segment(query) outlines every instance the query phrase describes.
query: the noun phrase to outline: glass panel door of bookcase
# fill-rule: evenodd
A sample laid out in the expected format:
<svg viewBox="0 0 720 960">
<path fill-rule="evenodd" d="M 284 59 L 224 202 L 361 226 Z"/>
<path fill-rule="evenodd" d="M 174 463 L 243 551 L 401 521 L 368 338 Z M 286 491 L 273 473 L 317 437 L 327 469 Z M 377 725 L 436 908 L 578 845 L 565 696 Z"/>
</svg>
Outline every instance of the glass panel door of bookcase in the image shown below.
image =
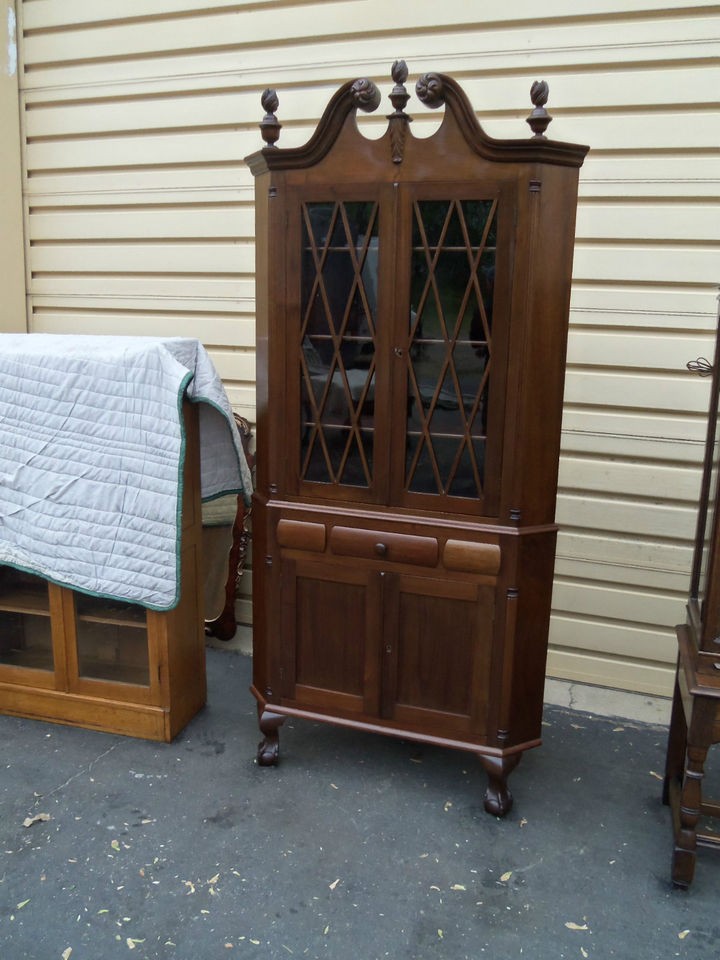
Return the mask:
<svg viewBox="0 0 720 960">
<path fill-rule="evenodd" d="M 80 678 L 94 679 L 148 686 L 150 682 L 147 618 L 146 610 L 139 605 L 83 595 L 75 594 L 75 619 L 78 672 Z"/>
<path fill-rule="evenodd" d="M 332 201 L 301 203 L 302 235 L 300 362 L 301 417 L 300 430 L 300 480 L 368 489 L 373 486 L 375 443 L 376 338 L 379 240 L 378 201 Z"/>
<path fill-rule="evenodd" d="M 0 566 L 0 665 L 29 668 L 52 672 L 54 668 L 48 582 L 39 577 L 5 566 Z"/>
<path fill-rule="evenodd" d="M 485 490 L 489 388 L 492 365 L 492 341 L 496 267 L 498 203 L 496 199 L 415 199 L 412 205 L 412 233 L 407 400 L 405 492 L 443 495 L 460 498 L 482 499 Z"/>
</svg>

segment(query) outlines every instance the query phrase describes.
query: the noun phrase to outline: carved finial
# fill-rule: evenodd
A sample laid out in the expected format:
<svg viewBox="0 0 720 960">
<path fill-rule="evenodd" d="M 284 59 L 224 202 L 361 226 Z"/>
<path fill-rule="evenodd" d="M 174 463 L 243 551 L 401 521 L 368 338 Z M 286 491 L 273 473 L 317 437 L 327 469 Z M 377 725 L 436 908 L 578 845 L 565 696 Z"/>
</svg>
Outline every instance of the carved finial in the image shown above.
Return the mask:
<svg viewBox="0 0 720 960">
<path fill-rule="evenodd" d="M 444 103 L 445 97 L 442 80 L 438 74 L 432 73 L 426 73 L 417 80 L 416 87 L 416 93 L 419 99 L 426 106 L 432 109 L 438 108 Z"/>
<path fill-rule="evenodd" d="M 357 107 L 365 112 L 372 112 L 379 106 L 381 99 L 380 91 L 372 81 L 366 78 L 362 78 L 355 81 L 352 85 L 352 93 Z"/>
<path fill-rule="evenodd" d="M 396 84 L 403 84 L 406 82 L 408 75 L 408 68 L 406 62 L 403 60 L 395 60 L 391 67 L 391 77 Z"/>
<path fill-rule="evenodd" d="M 265 111 L 265 115 L 260 125 L 261 134 L 268 147 L 274 147 L 279 137 L 281 125 L 274 114 L 280 104 L 275 89 L 268 88 L 263 93 L 261 97 L 261 105 Z"/>
<path fill-rule="evenodd" d="M 401 113 L 409 100 L 409 95 L 404 85 L 408 77 L 408 69 L 405 60 L 396 60 L 391 67 L 391 75 L 395 85 L 390 95 L 390 99 L 397 115 Z"/>
<path fill-rule="evenodd" d="M 530 126 L 533 133 L 536 138 L 545 138 L 545 131 L 552 120 L 552 118 L 545 109 L 549 94 L 549 85 L 544 81 L 535 81 L 532 85 L 530 93 L 531 98 L 534 108 L 531 114 L 526 121 Z"/>
<path fill-rule="evenodd" d="M 404 84 L 408 76 L 408 69 L 405 60 L 396 60 L 391 66 L 391 75 L 395 85 L 390 94 L 390 99 L 395 111 L 389 117 L 390 137 L 392 157 L 393 162 L 397 164 L 401 163 L 403 159 L 407 128 L 412 119 L 403 111 L 410 97 Z"/>
</svg>

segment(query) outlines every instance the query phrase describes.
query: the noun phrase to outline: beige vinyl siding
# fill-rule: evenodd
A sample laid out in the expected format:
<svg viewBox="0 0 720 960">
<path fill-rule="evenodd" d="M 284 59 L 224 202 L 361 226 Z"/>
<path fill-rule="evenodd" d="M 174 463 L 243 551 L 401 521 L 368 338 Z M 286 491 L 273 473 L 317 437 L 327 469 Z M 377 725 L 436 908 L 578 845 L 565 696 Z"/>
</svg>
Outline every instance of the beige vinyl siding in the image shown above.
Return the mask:
<svg viewBox="0 0 720 960">
<path fill-rule="evenodd" d="M 18 87 L 17 42 L 16 16 L 13 2 L 0 3 L 0 130 L 2 134 L 0 138 L 0 332 L 25 332 L 26 326 L 22 189 L 22 176 Z"/>
<path fill-rule="evenodd" d="M 207 345 L 237 410 L 254 420 L 253 184 L 241 158 L 259 147 L 260 92 L 269 85 L 279 90 L 282 147 L 304 143 L 340 81 L 370 75 L 388 94 L 390 64 L 405 57 L 412 77 L 434 69 L 454 75 L 465 87 L 488 134 L 498 137 L 526 137 L 531 81 L 545 78 L 550 84 L 551 137 L 591 144 L 581 175 L 558 512 L 559 536 L 549 674 L 654 693 L 669 693 L 675 650 L 673 625 L 683 617 L 709 384 L 685 372 L 685 361 L 711 352 L 715 318 L 715 285 L 720 283 L 720 5 L 715 3 L 608 0 L 490 3 L 366 0 L 314 3 L 213 0 L 62 0 L 20 0 L 26 222 L 31 330 L 196 335 Z M 415 135 L 429 135 L 440 120 L 412 99 Z M 360 120 L 369 136 L 383 132 L 388 100 L 376 115 Z"/>
</svg>

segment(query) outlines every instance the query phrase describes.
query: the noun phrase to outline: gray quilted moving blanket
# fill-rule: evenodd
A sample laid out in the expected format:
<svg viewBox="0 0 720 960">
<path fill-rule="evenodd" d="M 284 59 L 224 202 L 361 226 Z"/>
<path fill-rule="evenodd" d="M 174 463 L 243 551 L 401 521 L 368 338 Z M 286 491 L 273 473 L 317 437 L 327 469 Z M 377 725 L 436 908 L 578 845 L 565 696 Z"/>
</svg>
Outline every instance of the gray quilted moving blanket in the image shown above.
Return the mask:
<svg viewBox="0 0 720 960">
<path fill-rule="evenodd" d="M 0 334 L 0 563 L 13 566 L 84 592 L 135 603 L 157 610 L 169 610 L 178 603 L 182 486 L 185 440 L 181 411 L 183 397 L 200 404 L 201 490 L 204 501 L 233 492 L 250 496 L 251 480 L 227 396 L 205 348 L 195 339 L 24 334 Z"/>
</svg>

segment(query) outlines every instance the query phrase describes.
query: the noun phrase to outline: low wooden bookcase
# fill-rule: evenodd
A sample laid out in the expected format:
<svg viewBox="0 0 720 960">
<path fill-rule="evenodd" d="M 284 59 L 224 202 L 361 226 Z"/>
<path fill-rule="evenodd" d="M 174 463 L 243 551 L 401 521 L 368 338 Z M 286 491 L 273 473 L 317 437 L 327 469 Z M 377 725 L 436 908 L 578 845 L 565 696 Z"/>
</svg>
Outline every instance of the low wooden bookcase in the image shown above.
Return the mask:
<svg viewBox="0 0 720 960">
<path fill-rule="evenodd" d="M 197 408 L 185 402 L 187 444 L 184 470 L 180 600 L 175 608 L 166 612 L 149 611 L 138 605 L 84 595 L 13 568 L 0 566 L 0 712 L 8 714 L 169 742 L 206 702 L 206 683 L 201 571 L 200 567 L 201 529 L 199 445 Z"/>
</svg>

